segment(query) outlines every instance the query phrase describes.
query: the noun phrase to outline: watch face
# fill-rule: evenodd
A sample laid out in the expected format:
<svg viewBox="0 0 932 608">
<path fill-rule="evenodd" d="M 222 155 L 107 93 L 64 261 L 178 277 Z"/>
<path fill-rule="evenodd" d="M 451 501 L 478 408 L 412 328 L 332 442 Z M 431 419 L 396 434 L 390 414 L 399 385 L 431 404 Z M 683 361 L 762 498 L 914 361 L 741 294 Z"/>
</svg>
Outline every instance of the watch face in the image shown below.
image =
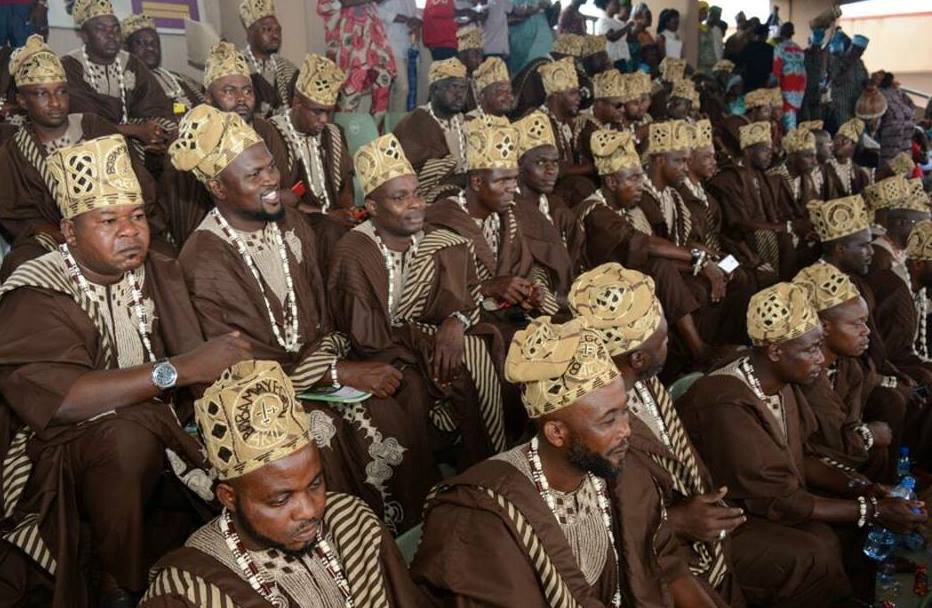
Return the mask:
<svg viewBox="0 0 932 608">
<path fill-rule="evenodd" d="M 153 372 L 153 380 L 156 385 L 161 388 L 168 388 L 174 386 L 177 376 L 177 372 L 173 366 L 169 363 L 165 362 L 156 366 Z"/>
</svg>

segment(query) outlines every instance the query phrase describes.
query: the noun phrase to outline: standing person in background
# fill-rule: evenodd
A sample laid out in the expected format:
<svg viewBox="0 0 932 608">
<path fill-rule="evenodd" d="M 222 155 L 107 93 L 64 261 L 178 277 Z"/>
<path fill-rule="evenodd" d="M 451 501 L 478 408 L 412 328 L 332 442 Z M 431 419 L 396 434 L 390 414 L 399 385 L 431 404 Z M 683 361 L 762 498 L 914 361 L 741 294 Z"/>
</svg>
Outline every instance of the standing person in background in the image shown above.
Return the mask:
<svg viewBox="0 0 932 608">
<path fill-rule="evenodd" d="M 487 7 L 487 17 L 482 27 L 482 42 L 484 57 L 496 56 L 506 60 L 510 53 L 508 15 L 513 9 L 513 0 L 488 0 Z"/>
<path fill-rule="evenodd" d="M 396 74 L 391 86 L 388 105 L 388 112 L 405 112 L 407 108 L 408 88 L 408 51 L 416 45 L 421 36 L 422 21 L 417 15 L 417 8 L 415 0 L 383 0 L 379 4 L 377 9 L 388 39 L 394 58 L 396 69 Z"/>
<path fill-rule="evenodd" d="M 550 4 L 549 0 L 516 0 L 513 4 L 513 8 L 508 18 L 510 28 L 509 35 L 510 55 L 508 61 L 508 65 L 510 73 L 516 74 L 530 61 L 548 54 L 552 48 L 554 37 L 545 12 Z"/>
<path fill-rule="evenodd" d="M 47 40 L 49 31 L 47 18 L 48 8 L 47 0 L 0 0 L 0 46 L 9 46 L 12 50 L 24 46 L 28 37 L 34 33 L 39 33 Z"/>
<path fill-rule="evenodd" d="M 777 78 L 783 100 L 783 128 L 787 133 L 796 127 L 797 115 L 802 105 L 807 88 L 805 55 L 803 51 L 792 39 L 795 33 L 794 23 L 786 22 L 780 26 L 780 36 L 773 52 L 773 73 Z"/>
<path fill-rule="evenodd" d="M 633 25 L 632 21 L 628 19 L 630 15 L 630 6 L 626 4 L 622 6 L 621 0 L 595 0 L 595 6 L 603 12 L 597 20 L 595 26 L 595 33 L 607 37 L 606 51 L 615 68 L 623 72 L 627 71 L 631 57 L 627 41 L 627 37 Z"/>
<path fill-rule="evenodd" d="M 887 109 L 881 119 L 878 134 L 878 140 L 881 146 L 880 153 L 880 159 L 882 163 L 905 151 L 912 153 L 912 138 L 915 127 L 915 106 L 910 98 L 902 89 L 892 73 L 881 71 L 871 78 L 878 82 L 879 90 L 887 100 Z"/>
<path fill-rule="evenodd" d="M 579 35 L 583 35 L 587 34 L 585 17 L 580 12 L 580 8 L 587 0 L 573 0 L 561 13 L 558 25 L 558 33 L 570 33 Z"/>
<path fill-rule="evenodd" d="M 457 27 L 455 20 L 455 10 L 453 0 L 427 0 L 423 15 L 423 44 L 430 50 L 432 61 L 438 61 L 455 57 L 457 53 L 457 39 L 456 35 Z"/>
<path fill-rule="evenodd" d="M 736 63 L 743 76 L 745 92 L 750 92 L 757 89 L 766 87 L 773 68 L 774 49 L 767 41 L 768 32 L 767 26 L 759 25 L 755 28 L 751 39 L 741 52 Z"/>
<path fill-rule="evenodd" d="M 837 55 L 830 55 L 828 62 L 828 74 L 831 90 L 831 108 L 833 112 L 834 124 L 840 125 L 855 117 L 855 106 L 869 79 L 869 74 L 861 58 L 869 42 L 869 38 L 859 35 L 855 35 L 843 52 Z M 835 34 L 833 41 L 837 39 L 841 45 L 846 37 Z"/>
<path fill-rule="evenodd" d="M 648 29 L 652 23 L 652 14 L 646 3 L 641 2 L 633 9 L 632 16 L 634 24 L 633 28 L 627 37 L 632 64 L 638 66 L 642 61 L 642 51 L 645 46 L 655 45 L 656 42 L 649 32 Z"/>
<path fill-rule="evenodd" d="M 663 9 L 659 15 L 657 29 L 657 40 L 664 56 L 678 59 L 682 57 L 683 42 L 678 33 L 680 22 L 680 13 L 675 9 Z"/>
<path fill-rule="evenodd" d="M 239 7 L 240 19 L 246 31 L 247 42 L 242 52 L 250 64 L 257 109 L 260 116 L 265 118 L 290 105 L 293 85 L 298 69 L 293 63 L 279 53 L 282 41 L 282 28 L 277 18 L 274 0 L 241 0 Z"/>
<path fill-rule="evenodd" d="M 827 85 L 827 64 L 828 52 L 822 47 L 826 33 L 824 29 L 814 29 L 811 34 L 809 47 L 804 51 L 804 63 L 806 75 L 806 87 L 802 105 L 799 115 L 799 121 L 817 120 L 822 117 L 821 107 L 823 95 Z"/>
</svg>

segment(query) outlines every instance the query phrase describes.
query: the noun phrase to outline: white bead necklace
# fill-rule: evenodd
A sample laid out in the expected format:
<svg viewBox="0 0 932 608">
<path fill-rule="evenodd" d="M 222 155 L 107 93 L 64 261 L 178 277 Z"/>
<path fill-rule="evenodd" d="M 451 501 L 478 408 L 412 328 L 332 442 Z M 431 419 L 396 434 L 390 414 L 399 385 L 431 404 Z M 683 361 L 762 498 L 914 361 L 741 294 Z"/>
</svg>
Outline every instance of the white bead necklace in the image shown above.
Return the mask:
<svg viewBox="0 0 932 608">
<path fill-rule="evenodd" d="M 319 533 L 317 543 L 315 547 L 315 552 L 324 564 L 326 570 L 336 584 L 344 599 L 344 604 L 345 608 L 354 608 L 355 604 L 352 595 L 351 589 L 342 567 L 333 549 L 328 541 Z"/>
<path fill-rule="evenodd" d="M 640 400 L 647 409 L 650 416 L 655 420 L 655 424 L 661 435 L 661 440 L 668 449 L 672 448 L 672 442 L 669 435 L 664 421 L 660 414 L 657 404 L 645 383 L 637 381 L 634 386 Z"/>
<path fill-rule="evenodd" d="M 852 192 L 853 170 L 854 165 L 852 160 L 847 163 L 841 163 L 833 157 L 829 162 L 833 167 L 842 184 L 845 195 L 850 195 Z"/>
<path fill-rule="evenodd" d="M 293 123 L 291 115 L 292 111 L 284 112 L 284 119 L 289 138 L 292 142 L 300 157 L 300 161 L 304 168 L 305 178 L 311 191 L 321 202 L 321 208 L 323 213 L 327 212 L 330 206 L 329 194 L 324 183 L 316 183 L 311 176 L 315 173 L 310 169 L 312 161 L 317 174 L 323 179 L 324 171 L 318 140 L 314 137 L 310 137 L 311 159 L 307 157 L 308 146 L 304 145 Z"/>
<path fill-rule="evenodd" d="M 119 54 L 112 64 L 116 71 L 120 91 L 120 95 L 122 114 L 122 123 L 128 123 L 128 111 L 126 99 L 126 89 L 124 79 L 122 62 L 120 61 Z M 82 45 L 81 49 L 87 73 L 91 80 L 92 87 L 97 91 L 97 84 L 99 75 L 97 70 L 102 69 L 96 64 L 91 62 L 86 50 L 86 45 Z M 104 74 L 99 77 L 106 78 L 106 66 L 103 66 Z"/>
<path fill-rule="evenodd" d="M 253 52 L 250 45 L 247 43 L 245 47 L 245 53 L 250 63 L 252 68 L 255 73 L 262 74 L 263 70 Z M 278 67 L 277 62 L 277 55 L 273 53 L 270 55 L 269 62 L 271 60 L 273 72 L 277 75 L 277 71 Z"/>
<path fill-rule="evenodd" d="M 914 342 L 914 352 L 921 359 L 926 362 L 930 361 L 927 338 L 927 325 L 928 305 L 926 295 L 926 288 L 924 287 L 919 289 L 914 297 L 914 301 L 918 316 L 917 338 Z"/>
<path fill-rule="evenodd" d="M 565 158 L 572 161 L 575 160 L 577 145 L 577 139 L 578 133 L 569 125 L 559 120 L 546 104 L 539 107 L 558 127 L 557 134 L 560 139 Z"/>
<path fill-rule="evenodd" d="M 616 547 L 609 501 L 606 495 L 606 486 L 605 481 L 588 472 L 586 474 L 588 480 L 596 489 L 597 499 L 603 522 L 608 534 L 618 573 L 618 584 L 610 605 L 614 608 L 621 608 L 621 564 Z M 539 441 L 537 435 L 531 439 L 528 451 L 528 459 L 531 475 L 537 490 L 547 504 L 549 509 L 556 515 L 556 499 L 550 486 L 543 469 L 539 454 Z"/>
<path fill-rule="evenodd" d="M 229 224 L 215 207 L 210 213 L 228 240 L 232 242 L 249 269 L 259 287 L 266 309 L 273 333 L 279 345 L 288 352 L 297 352 L 300 346 L 299 323 L 295 292 L 288 259 L 280 228 L 274 223 L 270 221 L 271 233 L 274 241 L 273 245 L 277 247 L 283 268 L 283 272 L 286 284 L 286 296 L 283 304 L 284 330 L 283 337 L 277 323 L 257 266 L 241 237 Z"/>
<path fill-rule="evenodd" d="M 264 569 L 253 560 L 238 534 L 233 528 L 231 515 L 225 508 L 218 521 L 221 533 L 226 543 L 242 573 L 246 576 L 246 580 L 254 590 L 275 608 L 287 608 L 288 602 L 276 584 Z"/>
<path fill-rule="evenodd" d="M 429 101 L 426 105 L 427 112 L 437 123 L 445 134 L 452 131 L 457 139 L 460 157 L 464 166 L 466 163 L 466 140 L 463 117 L 461 113 L 456 113 L 448 119 L 444 120 L 438 117 L 435 113 Z"/>
<path fill-rule="evenodd" d="M 766 395 L 763 390 L 759 379 L 748 357 L 744 357 L 739 364 L 739 368 L 747 380 L 750 387 L 758 399 L 765 403 L 770 403 L 774 399 Z M 784 433 L 788 431 L 786 413 L 784 406 L 782 408 L 782 395 L 775 396 L 779 401 Z"/>
<path fill-rule="evenodd" d="M 381 239 L 374 225 L 373 226 L 372 234 L 383 258 L 388 275 L 388 299 L 387 306 L 389 313 L 391 325 L 396 326 L 400 325 L 394 314 L 392 307 L 394 300 L 395 278 L 395 270 L 394 257 L 391 252 Z M 411 246 L 402 254 L 402 271 L 407 265 L 407 260 L 416 256 L 418 244 L 417 235 L 411 235 Z"/>
<path fill-rule="evenodd" d="M 179 81 L 170 71 L 159 66 L 155 71 L 166 79 L 169 83 L 171 87 L 171 90 L 168 95 L 172 99 L 176 99 L 185 95 Z"/>
</svg>

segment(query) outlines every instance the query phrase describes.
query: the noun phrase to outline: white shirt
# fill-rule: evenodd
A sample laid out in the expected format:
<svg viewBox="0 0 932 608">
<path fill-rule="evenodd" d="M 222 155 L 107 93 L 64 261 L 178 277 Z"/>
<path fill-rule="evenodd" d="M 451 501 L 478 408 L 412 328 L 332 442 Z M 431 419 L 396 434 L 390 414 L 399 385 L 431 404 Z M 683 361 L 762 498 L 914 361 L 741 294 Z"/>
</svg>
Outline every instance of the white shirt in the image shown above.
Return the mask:
<svg viewBox="0 0 932 608">
<path fill-rule="evenodd" d="M 615 42 L 608 41 L 606 45 L 606 50 L 611 61 L 628 60 L 631 58 L 627 42 L 627 36 L 623 36 Z M 606 34 L 612 31 L 619 30 L 623 28 L 625 24 L 620 20 L 607 16 L 603 10 L 601 15 L 597 20 L 595 26 L 595 33 L 598 35 Z"/>
<path fill-rule="evenodd" d="M 682 57 L 682 51 L 683 43 L 675 32 L 671 32 L 670 30 L 665 30 L 661 33 L 665 40 L 665 52 L 667 57 L 676 58 L 678 59 Z"/>
<path fill-rule="evenodd" d="M 410 46 L 409 29 L 407 23 L 398 23 L 394 21 L 397 15 L 408 17 L 417 17 L 418 13 L 415 0 L 384 0 L 377 5 L 379 16 L 383 23 L 390 44 L 395 55 L 401 57 L 406 57 Z"/>
</svg>

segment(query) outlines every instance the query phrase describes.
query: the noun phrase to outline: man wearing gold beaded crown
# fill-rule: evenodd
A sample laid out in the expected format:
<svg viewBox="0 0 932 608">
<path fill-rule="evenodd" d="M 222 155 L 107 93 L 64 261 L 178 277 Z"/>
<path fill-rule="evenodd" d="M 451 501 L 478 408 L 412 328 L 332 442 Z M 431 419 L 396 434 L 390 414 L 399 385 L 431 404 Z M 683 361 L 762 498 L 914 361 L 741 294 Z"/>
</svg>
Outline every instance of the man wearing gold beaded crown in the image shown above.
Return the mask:
<svg viewBox="0 0 932 608">
<path fill-rule="evenodd" d="M 932 286 L 932 221 L 924 220 L 915 225 L 908 239 L 906 248 L 907 264 L 912 288 L 917 295 L 915 300 L 916 304 L 915 337 L 913 351 L 919 359 L 926 363 L 931 359 L 927 327 L 927 316 L 928 306 L 926 298 Z M 924 416 L 918 420 L 916 430 L 907 434 L 907 439 L 911 442 L 914 458 L 918 465 L 926 470 L 932 469 L 932 451 L 929 446 L 932 445 L 932 424 L 929 420 L 928 407 L 926 407 Z"/>
<path fill-rule="evenodd" d="M 120 23 L 114 13 L 110 0 L 76 0 L 71 11 L 83 43 L 82 47 L 63 56 L 61 61 L 68 79 L 72 111 L 98 114 L 117 125 L 121 133 L 151 150 L 163 152 L 176 126 L 172 105 L 156 78 L 141 60 L 122 49 L 123 44 Z"/>
<path fill-rule="evenodd" d="M 498 333 L 491 326 L 479 323 L 479 282 L 470 240 L 443 229 L 424 234 L 425 201 L 417 194 L 417 179 L 395 136 L 388 134 L 363 147 L 356 153 L 355 164 L 363 185 L 369 219 L 349 232 L 337 245 L 327 289 L 336 327 L 345 332 L 358 352 L 365 356 L 401 364 L 405 379 L 397 398 L 402 401 L 419 400 L 432 403 L 430 419 L 421 421 L 438 436 L 437 447 L 454 449 L 461 469 L 505 448 L 501 385 L 493 355 Z"/>
<path fill-rule="evenodd" d="M 183 247 L 179 260 L 203 331 L 210 337 L 239 329 L 257 356 L 281 363 L 299 392 L 352 388 L 357 401 L 328 406 L 326 401 L 309 401 L 307 407 L 325 431 L 321 443 L 329 486 L 364 497 L 395 533 L 403 531 L 418 521 L 422 501 L 434 479 L 426 429 L 427 413 L 421 402 L 400 402 L 392 398 L 400 386 L 402 372 L 390 363 L 352 351 L 349 337 L 334 328 L 319 268 L 316 234 L 300 212 L 284 205 L 279 194 L 279 173 L 263 141 L 236 115 L 200 105 L 182 119 L 180 135 L 169 151 L 174 168 L 193 172 L 210 193 L 215 205 Z M 369 399 L 354 393 L 359 391 L 373 395 Z"/>
<path fill-rule="evenodd" d="M 833 157 L 828 162 L 828 174 L 833 183 L 833 191 L 838 196 L 846 196 L 862 193 L 865 187 L 871 183 L 871 177 L 867 170 L 856 163 L 854 157 L 865 129 L 865 123 L 856 117 L 841 125 L 833 139 Z"/>
<path fill-rule="evenodd" d="M 295 81 L 298 69 L 292 62 L 279 53 L 282 41 L 282 29 L 276 15 L 275 0 L 241 0 L 239 7 L 240 19 L 246 31 L 247 42 L 242 52 L 248 61 L 256 99 L 256 110 L 261 117 L 268 117 L 290 106 Z"/>
<path fill-rule="evenodd" d="M 515 109 L 513 117 L 520 117 L 533 108 L 537 108 L 540 104 L 544 102 L 547 96 L 539 68 L 543 65 L 569 57 L 574 60 L 582 57 L 585 36 L 571 33 L 559 33 L 554 40 L 551 53 L 534 59 L 527 63 L 520 71 L 513 75 L 513 85 L 516 101 Z"/>
<path fill-rule="evenodd" d="M 294 608 L 409 608 L 418 608 L 425 601 L 412 582 L 392 537 L 369 507 L 359 498 L 330 490 L 325 481 L 325 470 L 314 428 L 310 427 L 288 377 L 277 362 L 249 360 L 230 367 L 195 404 L 197 422 L 205 441 L 208 458 L 218 474 L 217 496 L 224 509 L 222 514 L 192 534 L 183 547 L 164 556 L 152 570 L 154 578 L 139 608 L 207 608 L 217 606 L 290 606 Z"/>
<path fill-rule="evenodd" d="M 15 244 L 13 251 L 5 258 L 0 280 L 4 279 L 22 262 L 42 255 L 63 242 L 60 230 L 61 214 L 54 194 L 55 188 L 48 170 L 48 156 L 57 149 L 93 138 L 119 133 L 117 126 L 96 114 L 86 113 L 72 113 L 65 72 L 58 57 L 43 41 L 39 34 L 29 37 L 26 45 L 14 51 L 10 61 L 10 72 L 17 86 L 17 104 L 25 110 L 28 120 L 0 150 L 0 167 L 6 177 L 0 184 L 0 227 L 10 242 Z M 133 170 L 143 189 L 152 232 L 161 232 L 162 223 L 156 207 L 156 183 L 138 159 L 133 159 Z"/>
<path fill-rule="evenodd" d="M 122 135 L 111 135 L 60 149 L 48 158 L 49 169 L 56 181 L 65 244 L 19 267 L 0 289 L 0 312 L 5 320 L 0 331 L 0 387 L 8 403 L 16 435 L 5 458 L 3 512 L 14 516 L 4 538 L 55 577 L 53 607 L 124 606 L 146 588 L 147 557 L 171 546 L 173 532 L 160 529 L 153 538 L 162 538 L 155 546 L 146 540 L 152 524 L 146 525 L 159 480 L 167 464 L 206 501 L 212 499 L 211 481 L 202 469 L 188 469 L 188 463 L 203 467 L 198 446 L 178 423 L 188 394 L 184 388 L 213 382 L 224 368 L 251 355 L 248 344 L 234 333 L 219 335 L 205 344 L 176 262 L 149 250 L 149 235 L 141 189 L 130 166 L 130 154 Z M 103 574 L 98 598 L 94 598 L 78 556 L 87 550 L 99 555 Z M 81 522 L 89 524 L 93 549 L 81 546 Z M 26 591 L 20 583 L 4 587 Z"/>
<path fill-rule="evenodd" d="M 476 90 L 476 106 L 466 114 L 466 120 L 472 120 L 487 114 L 495 116 L 506 116 L 513 110 L 515 101 L 507 67 L 504 61 L 499 57 L 487 57 L 474 71 L 471 76 L 471 81 L 474 85 L 472 90 Z"/>
<path fill-rule="evenodd" d="M 867 485 L 853 489 L 837 484 L 838 476 L 826 476 L 827 467 L 816 468 L 806 461 L 804 446 L 815 425 L 810 410 L 795 388 L 816 382 L 824 366 L 822 328 L 805 289 L 790 283 L 779 283 L 754 295 L 747 311 L 747 326 L 753 345 L 752 351 L 699 380 L 677 403 L 677 409 L 691 439 L 715 480 L 729 488 L 724 500 L 747 511 L 748 521 L 733 531 L 734 569 L 750 603 L 767 605 L 820 608 L 836 605 L 850 605 L 851 587 L 843 566 L 839 539 L 830 524 L 849 537 L 872 521 L 894 530 L 909 530 L 928 517 L 923 503 L 875 496 Z M 856 538 L 848 551 L 856 551 Z"/>
<path fill-rule="evenodd" d="M 591 134 L 600 129 L 623 130 L 624 110 L 625 81 L 623 76 L 618 70 L 612 69 L 596 74 L 593 78 L 593 95 L 594 99 L 592 107 L 579 113 L 578 122 L 578 142 L 581 157 L 592 162 L 591 143 Z"/>
</svg>

